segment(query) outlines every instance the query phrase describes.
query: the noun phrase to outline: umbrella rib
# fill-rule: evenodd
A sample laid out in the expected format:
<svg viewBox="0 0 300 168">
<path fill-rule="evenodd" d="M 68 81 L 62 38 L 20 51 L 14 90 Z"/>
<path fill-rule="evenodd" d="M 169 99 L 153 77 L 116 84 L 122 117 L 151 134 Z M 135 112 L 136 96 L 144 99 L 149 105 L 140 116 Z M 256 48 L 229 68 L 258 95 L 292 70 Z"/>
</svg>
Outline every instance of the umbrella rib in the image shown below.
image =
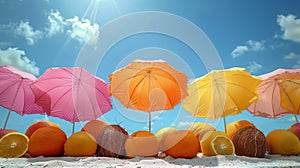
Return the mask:
<svg viewBox="0 0 300 168">
<path fill-rule="evenodd" d="M 96 113 L 94 112 L 96 111 L 94 106 L 93 106 L 91 102 L 92 102 L 92 99 L 89 94 L 86 94 L 89 100 L 91 100 L 89 102 L 91 106 L 93 109 L 94 119 L 98 118 L 97 117 Z M 85 90 L 85 93 L 87 93 L 86 87 L 85 89 L 83 86 L 83 90 Z M 89 88 L 94 89 L 92 87 Z M 79 90 L 79 89 L 78 88 L 78 90 Z M 78 91 L 77 92 L 78 94 Z M 77 102 L 76 101 L 76 103 L 77 103 Z M 98 103 L 97 102 L 97 104 L 98 104 Z M 101 110 L 100 109 L 100 111 L 101 111 Z"/>
<path fill-rule="evenodd" d="M 236 103 L 232 97 L 227 91 L 226 93 L 226 88 L 222 87 L 219 87 L 223 89 L 221 90 L 224 90 L 226 96 L 227 94 L 228 96 L 229 97 L 232 102 L 234 102 L 235 106 L 236 104 Z M 228 82 L 226 82 L 237 86 L 239 86 L 233 83 Z M 235 107 L 237 107 L 240 112 L 241 110 L 241 108 L 240 110 L 238 106 Z M 226 100 L 224 102 L 224 108 L 225 106 Z M 224 118 L 225 116 L 225 112 L 223 108 L 224 114 Z M 227 96 L 225 97 L 226 98 Z"/>
<path fill-rule="evenodd" d="M 161 85 L 158 81 L 156 77 L 153 75 L 151 75 L 154 80 L 155 82 L 156 80 L 156 84 L 157 82 L 159 86 L 160 85 L 161 87 Z M 168 99 L 171 106 L 172 108 L 173 106 L 173 105 L 171 101 L 169 96 L 166 96 Z M 169 79 L 168 77 L 167 79 Z M 170 81 L 172 81 L 171 79 Z M 178 84 L 178 83 L 177 82 L 177 84 Z"/>
<path fill-rule="evenodd" d="M 7 91 L 7 89 L 11 87 L 20 83 L 21 82 L 15 82 L 11 85 L 9 85 L 4 89 L 3 90 L 0 94 L 0 96 L 3 92 Z"/>
<path fill-rule="evenodd" d="M 50 88 L 50 89 L 45 91 L 41 90 L 43 93 L 41 94 L 42 95 L 37 98 L 35 99 L 38 100 L 49 92 L 53 90 L 61 87 L 65 87 L 65 85 L 61 85 L 56 87 Z M 39 89 L 38 86 L 37 88 Z"/>
<path fill-rule="evenodd" d="M 54 109 L 56 105 L 63 97 L 64 96 L 73 88 L 71 88 L 69 89 L 61 95 L 53 105 L 53 106 L 50 111 L 52 111 L 53 107 Z"/>
<path fill-rule="evenodd" d="M 108 104 L 111 104 L 110 100 L 108 96 L 105 96 L 105 95 L 100 89 L 96 88 L 97 91 L 101 93 L 102 97 L 105 99 Z"/>
<path fill-rule="evenodd" d="M 296 111 L 296 110 L 291 100 L 291 99 L 287 93 L 284 89 L 281 90 L 285 93 L 284 94 L 287 98 L 290 105 L 293 109 L 293 113 L 292 111 L 293 114 L 297 114 Z"/>
<path fill-rule="evenodd" d="M 138 75 L 134 75 L 124 79 L 124 81 L 126 81 L 134 78 L 138 76 L 142 76 L 142 74 Z M 119 85 L 114 88 L 116 89 L 122 85 L 122 83 L 123 83 L 125 82 L 121 82 L 118 84 Z"/>
<path fill-rule="evenodd" d="M 275 108 L 274 110 L 275 105 L 273 104 L 274 102 L 273 101 L 274 99 L 275 89 L 273 89 L 272 92 L 271 98 L 272 102 L 272 106 L 270 107 L 272 107 L 272 111 L 273 115 L 272 117 L 276 116 L 275 113 Z M 274 81 L 273 86 L 272 88 L 275 88 L 276 83 Z"/>
<path fill-rule="evenodd" d="M 230 82 L 225 82 L 227 83 L 235 86 L 240 87 L 240 86 L 234 83 Z M 244 89 L 248 91 L 248 92 L 252 94 L 252 93 L 248 88 L 244 87 L 243 86 Z"/>
<path fill-rule="evenodd" d="M 135 87 L 133 89 L 132 93 L 129 97 L 129 101 L 127 103 L 127 108 L 129 103 L 130 104 L 131 99 L 133 95 L 133 94 L 135 91 L 138 85 L 139 86 L 141 83 L 147 76 L 146 75 L 137 83 L 139 84 L 135 85 Z"/>
</svg>

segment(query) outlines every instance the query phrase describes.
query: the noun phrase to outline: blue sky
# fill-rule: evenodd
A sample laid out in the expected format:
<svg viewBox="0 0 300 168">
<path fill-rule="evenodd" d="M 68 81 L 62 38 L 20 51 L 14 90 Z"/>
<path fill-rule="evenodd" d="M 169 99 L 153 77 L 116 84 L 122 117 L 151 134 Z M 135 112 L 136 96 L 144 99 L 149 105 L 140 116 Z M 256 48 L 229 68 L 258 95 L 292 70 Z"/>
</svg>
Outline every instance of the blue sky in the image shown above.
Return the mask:
<svg viewBox="0 0 300 168">
<path fill-rule="evenodd" d="M 212 69 L 216 68 L 245 67 L 252 75 L 261 75 L 279 68 L 300 68 L 300 2 L 291 0 L 282 1 L 278 0 L 226 0 L 222 1 L 216 0 L 95 0 L 76 1 L 70 0 L 0 0 L 0 65 L 12 65 L 22 70 L 32 73 L 38 77 L 51 67 L 72 67 L 81 65 L 97 76 L 109 83 L 108 75 L 136 58 L 143 59 L 165 59 L 173 66 L 187 74 L 190 81 L 207 73 Z M 153 133 L 164 127 L 174 126 L 180 129 L 186 128 L 191 122 L 198 121 L 210 122 L 220 130 L 224 130 L 222 120 L 208 121 L 204 119 L 196 119 L 182 109 L 180 104 L 173 110 L 153 113 Z M 113 109 L 100 118 L 112 124 L 119 123 L 131 133 L 138 130 L 147 129 L 147 114 L 123 108 L 118 101 L 113 98 Z M 253 122 L 260 129 L 266 133 L 273 129 L 281 128 L 286 129 L 295 122 L 292 116 L 286 116 L 275 120 L 252 116 L 249 112 L 244 111 L 239 115 L 227 117 L 227 122 L 239 119 L 246 119 Z M 70 123 L 61 119 L 37 115 L 29 115 L 21 116 L 13 113 L 8 123 L 8 128 L 16 129 L 21 132 L 25 132 L 28 126 L 35 121 L 45 118 L 58 123 L 69 135 L 72 127 Z M 0 107 L 0 124 L 4 122 L 8 110 Z M 205 45 L 215 48 L 215 52 L 210 55 Z M 95 51 L 102 51 L 98 56 L 96 52 L 89 51 L 91 46 L 96 47 Z M 148 16 L 156 15 L 161 16 L 151 20 L 147 20 Z M 76 123 L 76 130 L 80 129 L 84 123 Z M 133 23 L 125 21 L 136 17 Z M 201 33 L 202 41 L 195 33 Z M 166 28 L 162 25 L 173 25 Z M 180 35 L 175 37 L 176 31 Z M 174 20 L 165 20 L 169 17 Z M 198 31 L 193 32 L 192 28 Z M 102 49 L 107 49 L 105 53 Z"/>
</svg>

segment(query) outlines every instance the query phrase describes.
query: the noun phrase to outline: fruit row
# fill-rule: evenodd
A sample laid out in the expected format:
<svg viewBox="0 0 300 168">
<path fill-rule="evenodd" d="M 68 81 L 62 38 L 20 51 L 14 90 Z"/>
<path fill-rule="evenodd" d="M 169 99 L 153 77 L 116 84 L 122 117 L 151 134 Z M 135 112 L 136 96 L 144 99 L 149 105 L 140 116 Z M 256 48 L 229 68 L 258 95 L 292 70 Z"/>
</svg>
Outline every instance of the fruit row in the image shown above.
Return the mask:
<svg viewBox="0 0 300 168">
<path fill-rule="evenodd" d="M 93 156 L 123 158 L 132 158 L 137 156 L 148 157 L 160 157 L 171 156 L 175 158 L 194 158 L 200 153 L 207 156 L 224 155 L 235 155 L 253 157 L 265 157 L 269 154 L 294 155 L 300 155 L 299 124 L 295 124 L 288 130 L 273 130 L 266 136 L 250 122 L 245 120 L 238 120 L 228 124 L 226 128 L 227 132 L 216 131 L 212 125 L 202 122 L 198 122 L 193 124 L 185 130 L 177 130 L 171 127 L 164 128 L 157 132 L 155 135 L 147 131 L 137 131 L 129 136 L 125 129 L 118 125 L 109 125 L 108 123 L 98 120 L 92 120 L 85 124 L 81 131 L 74 133 L 68 139 L 64 131 L 57 124 L 47 121 L 39 121 L 31 125 L 27 130 L 25 134 L 19 133 L 13 130 L 6 130 L 0 129 L 0 157 L 34 157 L 43 156 L 48 157 L 71 156 L 77 157 L 82 156 Z"/>
</svg>

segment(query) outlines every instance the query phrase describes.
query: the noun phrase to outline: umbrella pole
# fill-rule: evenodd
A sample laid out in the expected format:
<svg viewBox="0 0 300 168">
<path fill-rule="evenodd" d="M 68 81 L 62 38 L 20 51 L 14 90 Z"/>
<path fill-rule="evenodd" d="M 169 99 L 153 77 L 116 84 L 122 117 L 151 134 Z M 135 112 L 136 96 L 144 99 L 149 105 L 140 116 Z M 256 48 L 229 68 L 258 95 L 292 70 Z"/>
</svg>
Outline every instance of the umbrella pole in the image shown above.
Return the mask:
<svg viewBox="0 0 300 168">
<path fill-rule="evenodd" d="M 9 118 L 11 113 L 11 110 L 9 110 L 8 114 L 5 121 L 3 129 L 5 129 Z"/>
<path fill-rule="evenodd" d="M 74 134 L 75 126 L 75 122 L 73 122 L 72 133 L 73 134 Z"/>
<path fill-rule="evenodd" d="M 227 133 L 226 124 L 226 120 L 224 115 L 223 120 L 225 132 L 226 133 Z"/>
<path fill-rule="evenodd" d="M 75 119 L 76 111 L 74 110 L 73 120 L 72 133 L 73 134 L 74 134 L 75 126 Z"/>
<path fill-rule="evenodd" d="M 149 132 L 151 132 L 151 112 L 147 112 L 149 113 L 149 117 L 147 118 L 150 120 L 148 120 Z"/>
<path fill-rule="evenodd" d="M 295 119 L 298 124 L 299 122 L 296 114 L 294 114 Z"/>
</svg>

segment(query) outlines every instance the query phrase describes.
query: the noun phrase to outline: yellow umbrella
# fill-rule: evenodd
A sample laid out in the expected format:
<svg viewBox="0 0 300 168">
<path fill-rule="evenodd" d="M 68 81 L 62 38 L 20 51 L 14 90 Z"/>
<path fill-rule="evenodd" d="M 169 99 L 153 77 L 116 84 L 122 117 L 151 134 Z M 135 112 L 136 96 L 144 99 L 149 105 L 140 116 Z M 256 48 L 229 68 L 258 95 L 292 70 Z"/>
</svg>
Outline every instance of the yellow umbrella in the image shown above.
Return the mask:
<svg viewBox="0 0 300 168">
<path fill-rule="evenodd" d="M 293 73 L 295 74 L 290 74 L 289 78 L 281 80 L 278 83 L 280 88 L 280 92 L 281 102 L 282 107 L 289 111 L 290 113 L 294 114 L 296 121 L 298 124 L 297 114 L 300 114 L 300 74 L 298 73 Z"/>
<path fill-rule="evenodd" d="M 211 119 L 224 118 L 224 123 L 225 131 L 226 133 L 226 125 L 225 116 L 228 116 L 237 114 L 248 107 L 251 103 L 258 99 L 257 88 L 261 81 L 258 77 L 255 77 L 250 74 L 243 68 L 231 68 L 224 70 L 214 70 L 206 75 L 195 80 L 191 83 L 188 89 L 188 95 L 183 102 L 183 108 L 194 116 L 197 117 Z"/>
</svg>

